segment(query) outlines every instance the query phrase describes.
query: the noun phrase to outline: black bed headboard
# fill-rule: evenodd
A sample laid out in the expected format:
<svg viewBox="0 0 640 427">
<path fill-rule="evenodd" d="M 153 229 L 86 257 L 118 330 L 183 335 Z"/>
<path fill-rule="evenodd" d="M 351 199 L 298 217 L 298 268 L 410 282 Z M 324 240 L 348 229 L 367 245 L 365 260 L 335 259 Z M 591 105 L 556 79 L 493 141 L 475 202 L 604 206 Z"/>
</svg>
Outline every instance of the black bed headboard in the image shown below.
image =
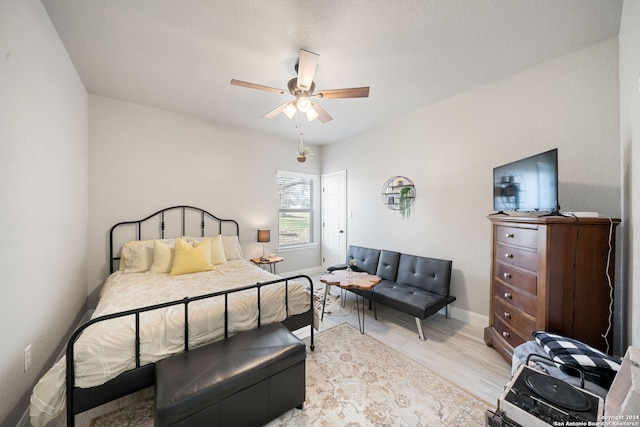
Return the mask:
<svg viewBox="0 0 640 427">
<path fill-rule="evenodd" d="M 115 262 L 120 260 L 120 252 L 116 250 L 115 246 L 122 246 L 114 241 L 115 234 L 119 232 L 129 233 L 127 240 L 160 239 L 184 236 L 214 236 L 221 234 L 239 236 L 239 224 L 234 220 L 219 218 L 203 209 L 190 206 L 173 206 L 158 211 L 142 219 L 117 223 L 111 227 L 109 235 L 109 246 L 110 250 L 109 257 L 110 273 L 114 271 Z"/>
</svg>

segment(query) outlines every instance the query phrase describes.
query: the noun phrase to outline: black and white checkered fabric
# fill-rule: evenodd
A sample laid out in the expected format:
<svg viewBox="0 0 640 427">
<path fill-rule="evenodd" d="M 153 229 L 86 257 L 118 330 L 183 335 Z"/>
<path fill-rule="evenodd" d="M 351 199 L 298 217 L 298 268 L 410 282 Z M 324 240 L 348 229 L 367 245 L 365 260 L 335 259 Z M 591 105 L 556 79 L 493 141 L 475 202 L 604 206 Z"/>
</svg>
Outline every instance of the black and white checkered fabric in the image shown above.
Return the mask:
<svg viewBox="0 0 640 427">
<path fill-rule="evenodd" d="M 588 345 L 576 340 L 559 335 L 541 331 L 533 332 L 533 336 L 538 343 L 546 352 L 553 361 L 558 363 L 562 370 L 562 365 L 571 365 L 580 368 L 585 375 L 585 379 L 593 382 L 608 388 L 616 373 L 620 369 L 621 359 L 606 354 Z M 570 373 L 568 369 L 565 373 Z"/>
</svg>

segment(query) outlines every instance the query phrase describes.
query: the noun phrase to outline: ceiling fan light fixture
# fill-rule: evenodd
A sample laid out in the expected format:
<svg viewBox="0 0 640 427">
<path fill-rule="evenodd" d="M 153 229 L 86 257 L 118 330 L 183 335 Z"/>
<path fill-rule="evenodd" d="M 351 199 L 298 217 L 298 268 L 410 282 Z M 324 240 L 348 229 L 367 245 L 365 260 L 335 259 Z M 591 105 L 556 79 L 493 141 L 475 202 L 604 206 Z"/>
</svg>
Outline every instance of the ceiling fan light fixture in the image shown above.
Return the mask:
<svg viewBox="0 0 640 427">
<path fill-rule="evenodd" d="M 307 113 L 312 107 L 311 102 L 308 97 L 304 96 L 299 96 L 297 100 L 296 101 L 296 105 L 298 110 L 303 113 Z"/>
<path fill-rule="evenodd" d="M 306 113 L 307 118 L 310 123 L 312 121 L 319 117 L 319 115 L 317 111 L 313 108 L 310 108 Z"/>
<path fill-rule="evenodd" d="M 288 118 L 291 119 L 293 118 L 296 112 L 296 108 L 293 103 L 288 103 L 288 104 L 284 109 L 283 111 Z"/>
<path fill-rule="evenodd" d="M 231 79 L 231 85 L 280 94 L 288 93 L 295 98 L 285 102 L 261 117 L 269 120 L 282 112 L 291 120 L 298 111 L 305 114 L 309 122 L 318 119 L 324 124 L 334 119 L 314 100 L 319 99 L 364 98 L 369 97 L 369 87 L 356 87 L 337 89 L 328 89 L 315 92 L 316 85 L 314 79 L 317 68 L 319 55 L 300 48 L 299 55 L 295 68 L 297 76 L 288 80 L 286 90 L 239 80 Z"/>
</svg>

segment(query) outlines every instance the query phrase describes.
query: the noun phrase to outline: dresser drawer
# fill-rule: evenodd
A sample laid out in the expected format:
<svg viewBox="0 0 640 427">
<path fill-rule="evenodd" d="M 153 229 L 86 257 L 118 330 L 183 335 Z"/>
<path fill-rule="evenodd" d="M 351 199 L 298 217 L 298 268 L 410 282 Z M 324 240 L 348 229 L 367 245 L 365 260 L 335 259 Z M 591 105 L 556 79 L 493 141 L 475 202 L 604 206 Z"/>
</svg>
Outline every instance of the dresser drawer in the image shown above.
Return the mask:
<svg viewBox="0 0 640 427">
<path fill-rule="evenodd" d="M 521 246 L 533 249 L 537 249 L 538 243 L 538 231 L 535 229 L 501 226 L 496 226 L 495 231 L 496 235 L 495 238 L 497 242 L 499 242 L 512 245 Z"/>
<path fill-rule="evenodd" d="M 494 319 L 493 327 L 496 333 L 503 339 L 513 348 L 529 340 L 529 338 L 522 337 L 518 332 L 514 330 L 508 325 L 504 323 L 501 319 L 496 316 Z"/>
<path fill-rule="evenodd" d="M 495 254 L 496 260 L 532 271 L 533 272 L 537 272 L 537 253 L 513 247 L 505 246 L 500 244 L 496 244 L 495 249 Z"/>
<path fill-rule="evenodd" d="M 534 317 L 537 315 L 537 300 L 536 296 L 517 288 L 511 287 L 499 281 L 495 280 L 494 282 L 495 298 L 499 299 L 511 305 L 517 309 L 525 312 Z"/>
<path fill-rule="evenodd" d="M 537 276 L 517 269 L 508 264 L 504 264 L 500 262 L 495 262 L 494 269 L 494 273 L 495 277 L 508 284 L 534 295 L 537 295 Z"/>
<path fill-rule="evenodd" d="M 501 298 L 497 296 L 494 299 L 494 319 L 498 318 L 512 329 L 516 331 L 522 336 L 531 338 L 531 333 L 535 331 L 536 326 L 535 317 L 531 316 L 504 302 L 505 301 Z"/>
</svg>

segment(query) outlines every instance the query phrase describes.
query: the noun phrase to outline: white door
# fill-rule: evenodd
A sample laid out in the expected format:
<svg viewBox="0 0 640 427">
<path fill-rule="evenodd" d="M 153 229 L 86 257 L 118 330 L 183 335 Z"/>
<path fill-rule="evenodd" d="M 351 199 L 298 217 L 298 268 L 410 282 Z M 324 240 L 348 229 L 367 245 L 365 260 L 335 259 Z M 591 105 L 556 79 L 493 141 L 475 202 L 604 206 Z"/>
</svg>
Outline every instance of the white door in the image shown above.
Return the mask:
<svg viewBox="0 0 640 427">
<path fill-rule="evenodd" d="M 346 237 L 347 230 L 346 229 L 347 209 L 346 204 L 346 170 L 322 175 L 322 266 L 325 269 L 330 266 L 344 263 L 346 259 L 347 244 Z"/>
</svg>

